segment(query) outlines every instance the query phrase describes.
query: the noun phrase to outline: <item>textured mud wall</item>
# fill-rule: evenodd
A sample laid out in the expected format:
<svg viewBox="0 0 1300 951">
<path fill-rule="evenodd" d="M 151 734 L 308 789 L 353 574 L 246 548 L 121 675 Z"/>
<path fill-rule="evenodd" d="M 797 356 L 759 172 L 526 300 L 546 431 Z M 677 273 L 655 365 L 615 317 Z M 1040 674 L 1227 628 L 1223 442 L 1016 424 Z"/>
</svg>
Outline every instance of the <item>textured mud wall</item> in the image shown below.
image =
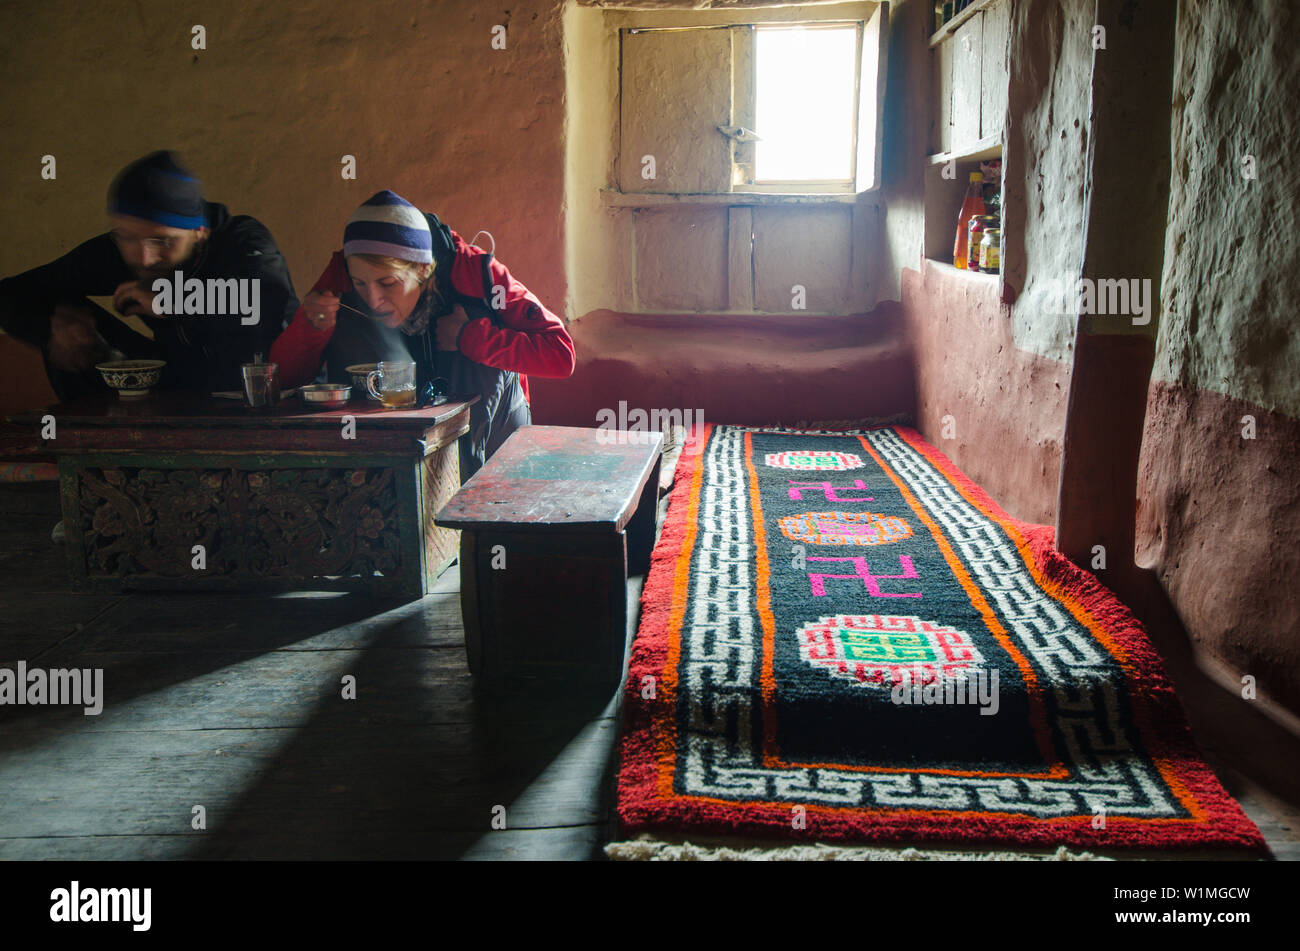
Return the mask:
<svg viewBox="0 0 1300 951">
<path fill-rule="evenodd" d="M 1300 63 L 1294 54 L 1300 9 L 1288 2 L 1250 4 L 1209 0 L 1180 6 L 1174 82 L 1171 192 L 1163 282 L 1165 312 L 1159 335 L 1139 480 L 1138 561 L 1155 569 L 1198 647 L 1228 668 L 1233 679 L 1255 675 L 1261 692 L 1300 714 L 1300 492 L 1300 339 L 1296 331 L 1298 209 L 1294 144 L 1300 134 Z M 1255 420 L 1256 439 L 1245 438 L 1247 415 Z M 1254 155 L 1254 170 L 1242 161 Z"/>
<path fill-rule="evenodd" d="M 1300 713 L 1300 600 L 1293 580 L 1300 572 L 1300 358 L 1294 303 L 1300 296 L 1296 261 L 1297 173 L 1290 158 L 1300 131 L 1300 63 L 1293 54 L 1300 9 L 1289 3 L 1244 5 L 1217 0 L 1179 6 L 1170 144 L 1172 166 L 1157 348 L 1138 483 L 1137 561 L 1155 570 L 1196 647 L 1230 682 L 1254 674 L 1262 695 Z M 1006 154 L 1007 282 L 1016 298 L 1009 316 L 990 286 L 937 267 L 903 275 L 902 307 L 916 355 L 918 420 L 922 431 L 1018 516 L 1052 523 L 1072 353 L 1070 320 L 1044 314 L 1037 283 L 1080 268 L 1088 126 L 1091 3 L 1011 0 L 1012 58 Z M 896 161 L 887 219 L 892 255 L 905 268 L 915 259 L 920 230 L 919 180 L 906 169 L 924 158 L 909 136 L 886 150 L 886 175 Z M 909 0 L 891 11 L 891 60 L 910 89 L 922 89 L 928 64 L 917 24 L 927 5 Z M 942 416 L 954 416 L 955 438 L 943 439 Z M 1247 415 L 1255 419 L 1256 439 L 1243 438 Z M 1023 208 L 1023 242 L 1015 222 L 1015 208 Z"/>
<path fill-rule="evenodd" d="M 1078 272 L 1081 262 L 1089 67 L 1090 0 L 1010 0 L 1010 71 L 1005 152 L 1006 283 L 1013 306 L 1001 304 L 995 281 L 949 268 L 917 265 L 923 240 L 925 131 L 930 109 L 932 5 L 916 0 L 891 5 L 890 90 L 906 89 L 908 95 L 886 101 L 885 181 L 888 207 L 886 225 L 892 262 L 903 269 L 901 300 L 916 361 L 918 423 L 920 430 L 1017 517 L 1052 524 L 1056 517 L 1058 476 L 1073 337 L 1072 320 L 1046 312 L 1038 290 L 1047 280 Z M 952 415 L 956 436 L 945 440 L 941 419 Z"/>
<path fill-rule="evenodd" d="M 1017 346 L 1054 360 L 1071 361 L 1074 335 L 1074 318 L 1052 313 L 1046 291 L 1049 281 L 1078 278 L 1082 263 L 1092 52 L 1093 0 L 1008 0 L 1011 5 L 1007 138 L 1005 150 L 1005 278 L 1015 302 L 1012 320 Z"/>
<path fill-rule="evenodd" d="M 1240 685 L 1243 674 L 1255 676 L 1261 697 L 1272 699 L 1300 715 L 1300 539 L 1300 468 L 1297 464 L 1300 421 L 1264 410 L 1255 404 L 1203 390 L 1155 382 L 1151 388 L 1138 491 L 1138 562 L 1155 570 L 1197 648 L 1229 670 L 1228 679 Z M 1257 418 L 1257 439 L 1243 440 L 1241 418 L 1248 414 Z"/>
<path fill-rule="evenodd" d="M 112 176 L 129 161 L 156 148 L 177 148 L 201 177 L 208 197 L 263 220 L 287 256 L 296 288 L 305 292 L 341 242 L 343 227 L 357 204 L 385 186 L 444 219 L 468 240 L 480 227 L 493 232 L 499 257 L 555 311 L 564 310 L 563 200 L 565 95 L 560 2 L 527 0 L 501 8 L 439 0 L 416 5 L 388 0 L 355 4 L 313 0 L 296 3 L 202 4 L 192 9 L 159 0 L 97 5 L 60 0 L 21 0 L 0 5 L 0 167 L 5 179 L 7 236 L 0 244 L 0 274 L 10 274 L 51 259 L 105 228 L 105 193 Z M 55 155 L 57 179 L 41 180 L 41 157 Z M 506 50 L 492 49 L 493 26 L 506 25 Z M 341 178 L 343 155 L 356 157 L 356 180 Z M 191 48 L 193 25 L 206 28 L 206 50 Z"/>
<path fill-rule="evenodd" d="M 1011 514 L 1034 523 L 1053 524 L 1057 504 L 1057 488 L 1069 379 L 1069 365 L 1015 347 L 1007 307 L 1000 302 L 996 282 L 990 278 L 979 279 L 927 262 L 919 273 L 907 269 L 903 274 L 904 309 L 916 363 L 918 429 L 983 487 Z"/>
<path fill-rule="evenodd" d="M 1300 418 L 1300 346 L 1296 309 L 1300 296 L 1300 271 L 1295 267 L 1300 236 L 1300 177 L 1295 164 L 1295 143 L 1300 140 L 1300 111 L 1294 107 L 1300 88 L 1300 65 L 1295 38 L 1300 27 L 1300 5 L 1290 2 L 1242 4 L 1221 0 L 1182 4 L 1179 12 L 1171 151 L 1173 164 L 1164 274 L 1164 317 L 1158 339 L 1155 379 L 1209 390 Z"/>
</svg>

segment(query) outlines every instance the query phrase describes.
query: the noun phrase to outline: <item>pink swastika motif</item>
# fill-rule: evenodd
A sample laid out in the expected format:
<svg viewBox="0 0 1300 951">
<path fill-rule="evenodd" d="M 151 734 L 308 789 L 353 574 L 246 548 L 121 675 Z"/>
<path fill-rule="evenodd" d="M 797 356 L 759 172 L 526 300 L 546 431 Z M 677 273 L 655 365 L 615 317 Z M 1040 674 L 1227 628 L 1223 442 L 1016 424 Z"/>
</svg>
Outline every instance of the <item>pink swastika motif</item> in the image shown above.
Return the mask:
<svg viewBox="0 0 1300 951">
<path fill-rule="evenodd" d="M 857 455 L 823 450 L 794 450 L 780 453 L 768 453 L 765 458 L 766 465 L 778 468 L 802 470 L 837 471 L 864 467 L 864 461 Z"/>
<path fill-rule="evenodd" d="M 845 557 L 808 556 L 807 561 L 847 561 L 852 563 L 855 569 L 854 574 L 808 573 L 813 596 L 826 596 L 824 578 L 837 578 L 861 580 L 872 597 L 922 597 L 922 592 L 904 593 L 883 592 L 878 583 L 878 579 L 914 579 L 919 577 L 913 566 L 911 558 L 907 556 L 899 556 L 900 565 L 903 569 L 903 573 L 898 575 L 875 575 L 870 572 L 865 557 L 861 556 Z"/>
<path fill-rule="evenodd" d="M 781 532 L 789 539 L 813 544 L 871 546 L 893 543 L 912 536 L 913 532 L 905 520 L 899 517 L 867 512 L 851 513 L 830 511 L 826 512 L 811 512 L 782 517 L 779 523 Z"/>
<path fill-rule="evenodd" d="M 824 493 L 826 501 L 847 502 L 855 502 L 874 501 L 874 497 L 841 497 L 837 494 L 840 489 L 851 490 L 867 490 L 866 484 L 860 479 L 855 479 L 852 486 L 842 487 L 833 486 L 829 481 L 821 482 L 804 482 L 793 480 L 787 480 L 791 486 L 788 491 L 789 499 L 802 502 L 802 492 L 819 490 Z"/>
<path fill-rule="evenodd" d="M 912 616 L 834 615 L 804 625 L 794 632 L 799 645 L 801 659 L 814 667 L 824 669 L 833 677 L 854 682 L 860 685 L 891 688 L 901 682 L 918 685 L 960 677 L 963 670 L 982 667 L 984 659 L 967 633 L 953 627 Z"/>
</svg>

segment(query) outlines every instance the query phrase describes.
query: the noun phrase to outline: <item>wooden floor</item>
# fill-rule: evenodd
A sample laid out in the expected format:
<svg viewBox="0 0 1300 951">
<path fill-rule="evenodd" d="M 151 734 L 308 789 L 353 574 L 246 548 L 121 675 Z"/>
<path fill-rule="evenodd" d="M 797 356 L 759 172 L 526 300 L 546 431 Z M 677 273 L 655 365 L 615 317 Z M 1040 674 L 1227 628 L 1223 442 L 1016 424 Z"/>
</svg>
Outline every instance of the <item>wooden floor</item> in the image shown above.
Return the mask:
<svg viewBox="0 0 1300 951">
<path fill-rule="evenodd" d="M 466 667 L 458 598 L 459 573 L 453 566 L 423 601 L 404 604 L 350 594 L 321 593 L 290 595 L 71 594 L 62 548 L 48 537 L 58 517 L 57 496 L 48 484 L 0 487 L 0 666 L 104 668 L 105 710 L 97 717 L 58 707 L 0 707 L 0 859 L 271 858 L 283 859 L 602 858 L 601 846 L 611 838 L 612 771 L 620 697 L 579 697 L 559 690 L 497 696 L 478 696 Z M 342 699 L 344 676 L 356 678 L 356 700 Z M 192 829 L 196 805 L 204 807 L 206 830 Z M 629 581 L 629 604 L 638 604 L 640 578 Z"/>
<path fill-rule="evenodd" d="M 106 705 L 98 718 L 57 707 L 0 707 L 0 859 L 274 858 L 279 859 L 597 859 L 616 832 L 612 823 L 613 771 L 619 697 L 574 697 L 565 690 L 499 697 L 478 695 L 465 666 L 455 567 L 422 602 L 399 604 L 351 594 L 246 595 L 74 594 L 69 588 L 64 549 L 48 538 L 59 512 L 52 483 L 0 487 L 0 666 L 103 668 Z M 1300 813 L 1229 770 L 1219 775 L 1262 831 L 1278 859 L 1300 859 Z M 342 699 L 343 677 L 355 677 L 357 700 Z M 202 806 L 207 828 L 192 829 L 196 806 Z M 636 605 L 641 579 L 632 579 L 628 603 Z M 504 808 L 505 829 L 492 827 Z"/>
</svg>

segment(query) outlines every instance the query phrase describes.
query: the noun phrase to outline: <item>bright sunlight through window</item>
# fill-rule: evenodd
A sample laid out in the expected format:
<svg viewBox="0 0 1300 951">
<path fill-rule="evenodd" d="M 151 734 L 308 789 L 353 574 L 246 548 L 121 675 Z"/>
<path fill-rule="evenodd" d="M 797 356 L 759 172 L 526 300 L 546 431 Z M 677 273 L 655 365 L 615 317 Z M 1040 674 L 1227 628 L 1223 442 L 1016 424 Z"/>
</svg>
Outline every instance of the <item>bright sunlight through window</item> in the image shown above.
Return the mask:
<svg viewBox="0 0 1300 951">
<path fill-rule="evenodd" d="M 856 29 L 852 27 L 834 28 L 761 28 L 756 31 L 756 130 L 761 139 L 755 145 L 755 181 L 843 181 L 851 178 L 855 98 Z"/>
</svg>

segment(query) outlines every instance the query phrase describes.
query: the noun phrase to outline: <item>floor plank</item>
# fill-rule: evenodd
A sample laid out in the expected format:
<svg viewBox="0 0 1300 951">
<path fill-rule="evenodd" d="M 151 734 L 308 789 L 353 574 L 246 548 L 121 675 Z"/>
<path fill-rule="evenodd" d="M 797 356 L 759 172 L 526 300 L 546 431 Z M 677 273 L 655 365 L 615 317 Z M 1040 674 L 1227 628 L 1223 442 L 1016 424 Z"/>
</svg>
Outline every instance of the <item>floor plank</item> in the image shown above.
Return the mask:
<svg viewBox="0 0 1300 951">
<path fill-rule="evenodd" d="M 188 835 L 154 836 L 108 834 L 93 836 L 11 838 L 0 838 L 0 861 L 77 861 L 157 861 L 180 860 L 188 858 L 193 844 Z"/>
<path fill-rule="evenodd" d="M 464 853 L 463 859 L 473 861 L 579 861 L 600 860 L 604 858 L 602 850 L 605 840 L 605 829 L 599 825 L 583 825 L 570 827 L 552 828 L 522 832 L 508 829 L 489 833 L 478 840 Z"/>
</svg>

